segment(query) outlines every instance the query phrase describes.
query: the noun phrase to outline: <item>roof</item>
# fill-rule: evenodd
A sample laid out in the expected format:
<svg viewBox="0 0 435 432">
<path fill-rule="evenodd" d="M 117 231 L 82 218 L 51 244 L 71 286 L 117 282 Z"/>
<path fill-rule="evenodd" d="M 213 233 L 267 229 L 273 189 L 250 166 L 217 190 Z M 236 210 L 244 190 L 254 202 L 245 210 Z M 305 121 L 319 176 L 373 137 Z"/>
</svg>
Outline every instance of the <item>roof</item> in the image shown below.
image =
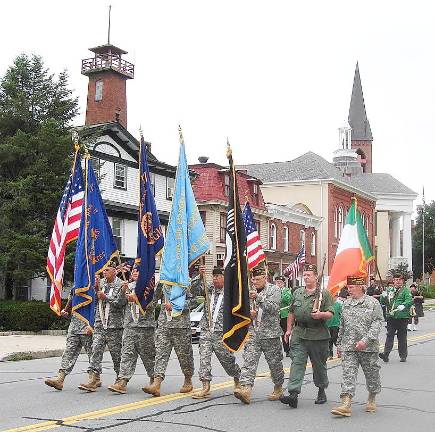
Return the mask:
<svg viewBox="0 0 435 432">
<path fill-rule="evenodd" d="M 239 169 L 246 169 L 248 174 L 258 178 L 265 183 L 282 182 L 328 179 L 339 181 L 364 192 L 372 195 L 383 194 L 417 194 L 390 174 L 382 173 L 362 173 L 351 177 L 343 176 L 341 171 L 325 159 L 315 153 L 310 151 L 291 161 L 246 165 L 236 167 Z"/>
<path fill-rule="evenodd" d="M 367 117 L 364 100 L 358 64 L 357 62 L 355 72 L 351 100 L 349 109 L 348 122 L 352 129 L 352 140 L 373 140 L 373 138 L 369 122 Z"/>
<path fill-rule="evenodd" d="M 128 54 L 128 52 L 111 44 L 104 44 L 96 47 L 90 48 L 89 49 L 90 51 L 95 53 L 96 54 L 105 54 L 109 52 L 110 51 L 111 53 L 120 55 L 124 54 Z"/>
</svg>

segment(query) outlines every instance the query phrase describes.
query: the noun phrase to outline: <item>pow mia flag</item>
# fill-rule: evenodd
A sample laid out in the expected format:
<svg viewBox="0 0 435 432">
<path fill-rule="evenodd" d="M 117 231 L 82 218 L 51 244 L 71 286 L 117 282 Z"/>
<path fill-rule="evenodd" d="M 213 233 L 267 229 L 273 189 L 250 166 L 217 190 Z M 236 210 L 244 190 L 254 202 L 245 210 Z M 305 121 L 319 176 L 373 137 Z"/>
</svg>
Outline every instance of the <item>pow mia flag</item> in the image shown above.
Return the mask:
<svg viewBox="0 0 435 432">
<path fill-rule="evenodd" d="M 243 345 L 246 340 L 248 334 L 248 330 L 251 320 L 250 315 L 249 292 L 246 250 L 246 234 L 239 202 L 236 173 L 229 144 L 228 142 L 227 155 L 229 162 L 229 175 L 230 183 L 229 200 L 227 214 L 226 243 L 226 253 L 224 279 L 223 339 L 224 345 L 232 352 L 238 351 Z"/>
</svg>

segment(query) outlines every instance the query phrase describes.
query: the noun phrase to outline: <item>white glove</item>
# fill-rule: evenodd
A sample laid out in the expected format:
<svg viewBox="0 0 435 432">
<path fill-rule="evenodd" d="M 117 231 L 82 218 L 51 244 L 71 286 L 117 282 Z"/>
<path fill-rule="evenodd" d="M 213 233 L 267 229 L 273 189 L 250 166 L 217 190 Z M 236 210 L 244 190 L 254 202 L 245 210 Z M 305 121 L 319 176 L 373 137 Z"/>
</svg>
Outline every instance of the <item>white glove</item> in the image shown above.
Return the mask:
<svg viewBox="0 0 435 432">
<path fill-rule="evenodd" d="M 405 308 L 406 307 L 402 304 L 398 306 L 397 309 L 399 311 L 403 311 Z"/>
</svg>

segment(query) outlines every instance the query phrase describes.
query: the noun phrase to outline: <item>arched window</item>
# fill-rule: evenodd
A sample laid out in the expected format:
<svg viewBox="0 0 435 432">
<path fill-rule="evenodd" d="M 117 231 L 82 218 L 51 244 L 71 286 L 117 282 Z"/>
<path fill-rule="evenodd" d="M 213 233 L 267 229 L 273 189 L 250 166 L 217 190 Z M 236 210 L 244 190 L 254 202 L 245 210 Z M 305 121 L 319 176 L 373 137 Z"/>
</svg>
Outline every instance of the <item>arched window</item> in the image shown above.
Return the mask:
<svg viewBox="0 0 435 432">
<path fill-rule="evenodd" d="M 344 215 L 343 208 L 341 205 L 338 207 L 337 218 L 337 238 L 339 239 L 341 236 L 342 231 L 344 224 Z"/>
<path fill-rule="evenodd" d="M 334 209 L 334 214 L 333 218 L 334 222 L 334 238 L 338 239 L 338 209 L 336 206 Z"/>
<path fill-rule="evenodd" d="M 364 213 L 362 211 L 361 213 L 361 220 L 364 227 L 367 228 L 366 225 L 366 217 Z"/>
<path fill-rule="evenodd" d="M 311 236 L 311 256 L 315 256 L 316 254 L 316 234 L 313 232 Z"/>
<path fill-rule="evenodd" d="M 288 227 L 286 226 L 284 226 L 283 232 L 284 248 L 284 252 L 288 252 L 289 250 L 289 238 Z"/>
<path fill-rule="evenodd" d="M 301 229 L 303 230 L 300 230 L 300 247 L 301 249 L 304 245 L 305 247 L 305 230 Z"/>
<path fill-rule="evenodd" d="M 275 250 L 276 248 L 276 228 L 275 224 L 272 223 L 270 226 L 270 235 L 269 244 L 269 248 Z"/>
</svg>

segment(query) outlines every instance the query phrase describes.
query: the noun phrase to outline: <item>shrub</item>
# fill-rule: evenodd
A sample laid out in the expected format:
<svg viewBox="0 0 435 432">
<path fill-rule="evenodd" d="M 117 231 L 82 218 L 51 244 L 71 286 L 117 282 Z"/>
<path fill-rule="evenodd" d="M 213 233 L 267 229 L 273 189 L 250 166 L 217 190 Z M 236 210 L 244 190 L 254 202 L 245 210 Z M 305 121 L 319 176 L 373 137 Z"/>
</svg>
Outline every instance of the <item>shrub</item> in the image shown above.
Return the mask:
<svg viewBox="0 0 435 432">
<path fill-rule="evenodd" d="M 426 286 L 422 286 L 421 289 L 422 292 L 424 297 L 427 298 L 435 298 L 435 285 L 430 285 Z"/>
<path fill-rule="evenodd" d="M 7 301 L 0 301 L 0 328 L 3 330 L 28 331 L 37 332 L 42 330 L 57 329 L 67 329 L 69 324 L 69 320 L 57 317 L 50 309 L 46 302 L 38 301 L 16 301 L 11 300 Z"/>
</svg>

